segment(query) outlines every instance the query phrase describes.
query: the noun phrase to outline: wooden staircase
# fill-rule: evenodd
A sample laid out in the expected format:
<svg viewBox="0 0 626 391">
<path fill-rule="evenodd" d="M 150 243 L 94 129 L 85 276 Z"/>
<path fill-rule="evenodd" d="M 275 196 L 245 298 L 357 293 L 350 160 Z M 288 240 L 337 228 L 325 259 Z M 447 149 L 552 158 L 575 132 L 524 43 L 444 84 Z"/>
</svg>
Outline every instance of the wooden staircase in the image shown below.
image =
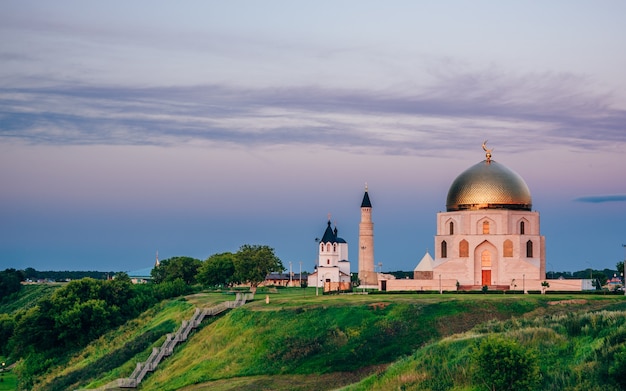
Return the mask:
<svg viewBox="0 0 626 391">
<path fill-rule="evenodd" d="M 128 378 L 119 378 L 95 390 L 110 390 L 128 388 L 137 388 L 148 372 L 153 372 L 164 358 L 172 355 L 176 345 L 187 340 L 190 333 L 199 326 L 205 317 L 210 316 L 215 316 L 229 309 L 236 308 L 242 306 L 248 301 L 253 299 L 253 293 L 237 293 L 235 301 L 227 301 L 212 307 L 202 309 L 196 308 L 192 317 L 188 320 L 183 321 L 180 327 L 174 334 L 170 333 L 167 336 L 161 347 L 154 347 L 151 354 L 145 362 L 136 363 L 136 368 Z"/>
</svg>

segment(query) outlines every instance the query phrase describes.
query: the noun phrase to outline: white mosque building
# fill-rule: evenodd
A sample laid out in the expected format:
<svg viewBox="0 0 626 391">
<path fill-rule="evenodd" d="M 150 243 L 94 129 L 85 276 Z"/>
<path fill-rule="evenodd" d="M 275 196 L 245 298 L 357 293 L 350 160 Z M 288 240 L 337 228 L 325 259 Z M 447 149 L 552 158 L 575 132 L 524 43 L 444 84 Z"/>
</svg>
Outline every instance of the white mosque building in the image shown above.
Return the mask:
<svg viewBox="0 0 626 391">
<path fill-rule="evenodd" d="M 491 159 L 491 152 L 483 142 L 483 148 L 486 152 L 486 159 L 470 167 L 459 175 L 452 183 L 447 194 L 446 211 L 437 213 L 437 222 L 434 259 L 427 253 L 414 270 L 414 279 L 382 280 L 378 282 L 380 290 L 475 290 L 486 286 L 491 290 L 559 290 L 578 291 L 589 288 L 587 280 L 550 280 L 546 287 L 546 260 L 545 237 L 541 235 L 539 212 L 533 211 L 531 193 L 523 178 L 507 167 Z"/>
</svg>

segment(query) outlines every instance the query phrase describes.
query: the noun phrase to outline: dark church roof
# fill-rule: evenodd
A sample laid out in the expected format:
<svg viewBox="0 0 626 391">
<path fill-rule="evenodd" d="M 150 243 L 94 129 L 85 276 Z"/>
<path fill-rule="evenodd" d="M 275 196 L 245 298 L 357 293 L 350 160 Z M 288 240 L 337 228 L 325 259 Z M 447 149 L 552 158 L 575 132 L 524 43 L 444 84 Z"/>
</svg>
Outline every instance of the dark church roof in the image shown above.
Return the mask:
<svg viewBox="0 0 626 391">
<path fill-rule="evenodd" d="M 331 227 L 331 223 L 329 219 L 328 224 L 324 234 L 320 242 L 323 243 L 345 243 L 347 242 L 343 239 L 338 237 L 338 231 L 336 227 L 335 227 L 334 231 Z"/>
</svg>

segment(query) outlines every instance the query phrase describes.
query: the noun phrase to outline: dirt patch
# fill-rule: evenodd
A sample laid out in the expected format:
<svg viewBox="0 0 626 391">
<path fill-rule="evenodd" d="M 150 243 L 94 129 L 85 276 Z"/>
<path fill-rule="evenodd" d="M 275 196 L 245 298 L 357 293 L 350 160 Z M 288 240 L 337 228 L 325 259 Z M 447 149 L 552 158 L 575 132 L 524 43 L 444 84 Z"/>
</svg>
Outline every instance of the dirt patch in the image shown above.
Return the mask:
<svg viewBox="0 0 626 391">
<path fill-rule="evenodd" d="M 589 302 L 585 299 L 570 299 L 570 300 L 550 301 L 546 303 L 549 305 L 558 305 L 577 304 L 586 304 Z"/>
<path fill-rule="evenodd" d="M 391 303 L 381 302 L 377 302 L 379 303 L 374 303 L 367 305 L 372 309 L 376 310 L 380 309 L 383 309 L 389 305 Z"/>
<path fill-rule="evenodd" d="M 229 379 L 223 379 L 192 386 L 181 389 L 181 391 L 203 391 L 207 390 L 216 391 L 257 391 L 262 390 L 283 391 L 319 391 L 332 390 L 356 383 L 368 376 L 384 372 L 388 365 L 378 365 L 365 368 L 352 372 L 339 372 L 324 374 L 296 375 L 283 375 L 238 377 Z"/>
</svg>

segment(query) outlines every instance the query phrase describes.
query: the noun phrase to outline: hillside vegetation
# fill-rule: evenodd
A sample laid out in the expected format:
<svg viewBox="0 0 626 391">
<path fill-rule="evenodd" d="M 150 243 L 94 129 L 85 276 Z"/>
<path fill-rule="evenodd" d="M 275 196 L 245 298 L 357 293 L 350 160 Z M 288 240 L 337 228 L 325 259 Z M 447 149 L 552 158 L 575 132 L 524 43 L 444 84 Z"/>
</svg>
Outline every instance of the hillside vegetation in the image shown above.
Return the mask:
<svg viewBox="0 0 626 391">
<path fill-rule="evenodd" d="M 626 390 L 626 311 L 604 311 L 595 312 L 578 311 L 539 317 L 520 318 L 483 324 L 468 332 L 443 339 L 417 350 L 414 354 L 395 363 L 379 376 L 372 376 L 354 385 L 343 388 L 342 391 L 389 390 L 602 390 Z M 490 357 L 479 355 L 484 346 L 496 346 Z M 517 357 L 526 357 L 529 361 L 515 360 L 515 351 L 521 352 Z M 480 369 L 491 369 L 487 374 Z M 525 371 L 525 367 L 532 367 L 531 371 Z M 507 364 L 513 364 L 505 371 Z"/>
<path fill-rule="evenodd" d="M 573 296 L 422 294 L 315 296 L 314 289 L 281 289 L 268 295 L 271 303 L 264 302 L 265 294 L 257 295 L 257 300 L 216 319 L 206 320 L 198 330 L 151 374 L 142 383 L 140 388 L 147 390 L 328 390 L 348 386 L 350 390 L 407 389 L 483 389 L 473 376 L 471 356 L 477 349 L 477 342 L 489 335 L 499 334 L 533 352 L 550 353 L 540 359 L 539 375 L 544 389 L 562 389 L 558 385 L 584 384 L 582 375 L 593 369 L 593 379 L 599 378 L 615 390 L 618 369 L 610 367 L 609 360 L 618 360 L 624 345 L 624 302 L 621 296 L 587 296 L 581 301 L 568 302 Z M 165 301 L 115 330 L 106 334 L 59 368 L 52 370 L 35 384 L 34 390 L 58 390 L 99 387 L 119 377 L 129 376 L 137 362 L 145 360 L 153 347 L 161 344 L 166 334 L 177 328 L 182 320 L 190 316 L 195 306 L 206 306 L 232 298 L 219 293 L 190 295 L 186 299 Z M 563 304 L 551 305 L 547 303 L 564 300 Z"/>
<path fill-rule="evenodd" d="M 532 389 L 615 390 L 625 387 L 626 349 L 626 302 L 622 296 L 543 295 L 389 294 L 315 296 L 315 288 L 295 289 L 270 290 L 257 294 L 257 300 L 217 318 L 210 318 L 141 384 L 140 390 L 329 390 L 344 387 L 348 390 L 433 390 L 442 389 L 473 390 L 488 389 L 485 381 L 478 378 L 482 342 L 498 336 L 494 346 L 523 352 L 537 363 L 537 377 L 531 380 Z M 207 307 L 234 298 L 221 292 L 205 292 L 162 301 L 91 342 L 88 346 L 56 358 L 24 388 L 35 390 L 69 390 L 98 387 L 130 374 L 137 363 L 146 359 L 154 346 L 160 346 L 168 332 L 172 332 L 199 307 Z M 27 286 L 13 301 L 4 301 L 0 309 L 7 315 L 28 311 L 54 295 L 59 286 Z M 18 362 L 16 374 L 24 373 L 25 362 Z"/>
</svg>

